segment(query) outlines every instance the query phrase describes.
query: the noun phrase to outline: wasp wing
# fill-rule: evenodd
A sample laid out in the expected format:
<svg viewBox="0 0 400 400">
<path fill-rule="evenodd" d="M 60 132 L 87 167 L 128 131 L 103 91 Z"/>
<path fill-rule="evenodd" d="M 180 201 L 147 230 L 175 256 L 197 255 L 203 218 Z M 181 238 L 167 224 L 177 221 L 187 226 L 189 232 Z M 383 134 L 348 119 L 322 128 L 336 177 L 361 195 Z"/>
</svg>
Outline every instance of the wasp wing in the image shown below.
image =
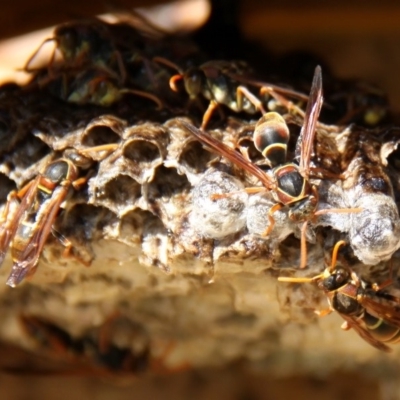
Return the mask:
<svg viewBox="0 0 400 400">
<path fill-rule="evenodd" d="M 360 320 L 356 319 L 345 314 L 339 313 L 339 314 L 347 323 L 349 328 L 351 328 L 355 330 L 359 336 L 363 339 L 368 343 L 380 351 L 391 352 L 392 350 L 391 348 L 375 338 L 372 335 L 360 322 Z"/>
<path fill-rule="evenodd" d="M 295 158 L 299 161 L 299 166 L 301 174 L 305 178 L 309 178 L 310 162 L 316 131 L 316 126 L 323 102 L 322 87 L 322 76 L 321 67 L 317 65 L 315 71 L 309 98 L 307 105 L 304 121 L 296 146 Z"/>
<path fill-rule="evenodd" d="M 264 81 L 255 76 L 251 67 L 246 62 L 237 60 L 233 61 L 214 60 L 206 63 L 202 64 L 201 68 L 204 69 L 208 67 L 215 67 L 220 69 L 223 73 L 236 81 L 253 87 L 262 88 L 269 88 L 276 93 L 290 98 L 304 101 L 308 101 L 308 96 L 303 93 L 299 92 L 287 87 L 284 87 Z"/>
<path fill-rule="evenodd" d="M 41 175 L 38 175 L 35 179 L 26 185 L 23 189 L 25 193 L 19 205 L 14 204 L 12 203 L 17 202 L 18 193 L 11 193 L 8 198 L 7 201 L 2 218 L 0 230 L 0 265 L 3 262 L 10 243 L 14 236 L 25 213 L 31 206 L 36 194 L 36 190 L 40 181 Z M 12 210 L 16 207 L 15 211 Z"/>
<path fill-rule="evenodd" d="M 399 328 L 400 330 L 400 299 L 396 297 L 386 294 L 380 294 L 374 291 L 370 296 L 368 290 L 360 300 L 360 303 L 367 311 L 369 313 L 377 318 L 381 318 L 386 322 Z"/>
<path fill-rule="evenodd" d="M 203 144 L 210 148 L 215 153 L 224 157 L 239 167 L 245 170 L 254 176 L 258 178 L 267 189 L 272 189 L 275 187 L 275 183 L 263 170 L 252 163 L 240 154 L 216 139 L 206 132 L 195 127 L 184 120 L 179 119 L 179 123 L 188 131 L 192 134 Z"/>
<path fill-rule="evenodd" d="M 18 253 L 18 256 L 13 265 L 12 270 L 7 281 L 7 285 L 14 287 L 22 281 L 27 274 L 32 273 L 39 259 L 42 250 L 61 205 L 67 194 L 69 186 L 61 186 L 55 189 L 50 199 L 48 200 L 39 208 L 33 233 L 26 243 L 22 252 Z"/>
</svg>

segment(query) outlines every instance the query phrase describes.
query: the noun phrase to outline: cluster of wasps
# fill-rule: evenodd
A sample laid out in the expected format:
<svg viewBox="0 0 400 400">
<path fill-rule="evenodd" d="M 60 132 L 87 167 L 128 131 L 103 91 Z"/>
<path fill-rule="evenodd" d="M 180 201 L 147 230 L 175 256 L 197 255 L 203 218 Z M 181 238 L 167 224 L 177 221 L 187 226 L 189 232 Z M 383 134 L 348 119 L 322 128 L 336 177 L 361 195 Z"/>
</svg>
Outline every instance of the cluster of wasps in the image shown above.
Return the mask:
<svg viewBox="0 0 400 400">
<path fill-rule="evenodd" d="M 54 44 L 54 50 L 46 67 L 34 67 L 42 46 L 28 61 L 24 69 L 33 74 L 32 80 L 21 90 L 28 92 L 39 91 L 80 107 L 96 107 L 126 114 L 145 109 L 148 116 L 156 110 L 158 118 L 185 117 L 194 106 L 202 111 L 202 119 L 198 126 L 183 118 L 179 119 L 180 126 L 213 152 L 226 159 L 258 180 L 262 186 L 247 188 L 246 193 L 269 192 L 275 203 L 268 213 L 269 224 L 264 235 L 268 236 L 274 228 L 274 213 L 286 208 L 290 220 L 301 225 L 301 253 L 300 268 L 305 268 L 307 263 L 306 233 L 308 225 L 322 215 L 329 213 L 356 213 L 362 211 L 357 208 L 319 209 L 319 187 L 311 181 L 312 175 L 325 180 L 326 171 L 311 166 L 316 134 L 323 102 L 323 84 L 321 67 L 316 67 L 309 94 L 254 78 L 250 66 L 243 61 L 207 60 L 191 42 L 161 32 L 154 28 L 139 30 L 127 22 L 109 23 L 95 19 L 64 24 L 56 28 L 52 37 L 44 42 Z M 13 288 L 34 273 L 44 246 L 51 233 L 66 246 L 66 254 L 71 250 L 71 243 L 55 227 L 56 219 L 72 192 L 80 190 L 90 177 L 91 153 L 112 152 L 115 146 L 104 144 L 85 151 L 66 151 L 58 158 L 47 164 L 43 171 L 21 188 L 10 192 L 0 217 L 0 264 L 10 249 L 13 265 L 7 284 Z M 337 266 L 338 251 L 345 243 L 341 241 L 334 246 L 331 263 L 323 273 L 311 278 L 280 277 L 280 281 L 293 283 L 304 282 L 316 283 L 326 295 L 330 304 L 329 311 L 337 311 L 345 319 L 344 329 L 352 328 L 366 341 L 380 350 L 389 351 L 387 344 L 398 340 L 400 329 L 400 299 L 386 293 L 383 286 L 365 282 L 349 269 Z M 255 126 L 253 137 L 254 146 L 264 156 L 268 167 L 267 171 L 251 161 L 247 154 L 236 150 L 216 139 L 207 130 L 208 126 L 217 122 L 216 110 L 259 119 Z M 294 159 L 287 161 L 290 134 L 286 119 L 279 110 L 284 109 L 288 116 L 302 122 L 296 146 Z M 26 317 L 23 323 L 57 340 L 59 332 L 44 322 Z M 354 110 L 346 110 L 345 118 L 349 119 Z"/>
</svg>

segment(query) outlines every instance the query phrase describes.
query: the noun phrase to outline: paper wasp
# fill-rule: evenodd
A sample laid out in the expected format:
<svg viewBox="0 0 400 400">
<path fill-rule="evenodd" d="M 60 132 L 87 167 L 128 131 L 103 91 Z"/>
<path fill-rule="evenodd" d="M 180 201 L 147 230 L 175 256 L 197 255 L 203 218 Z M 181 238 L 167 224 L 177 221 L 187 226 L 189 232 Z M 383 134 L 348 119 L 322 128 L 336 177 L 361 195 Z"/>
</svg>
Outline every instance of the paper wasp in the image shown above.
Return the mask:
<svg viewBox="0 0 400 400">
<path fill-rule="evenodd" d="M 323 290 L 327 297 L 330 305 L 329 309 L 318 311 L 317 315 L 324 316 L 335 310 L 345 321 L 341 329 L 348 330 L 352 328 L 367 342 L 377 349 L 388 352 L 392 350 L 384 343 L 395 343 L 400 341 L 400 298 L 381 292 L 383 285 L 369 284 L 359 279 L 355 273 L 347 268 L 336 267 L 337 257 L 339 249 L 345 242 L 340 240 L 333 248 L 331 264 L 324 272 L 311 278 L 279 277 L 279 282 L 302 283 L 315 283 Z"/>
<path fill-rule="evenodd" d="M 37 70 L 30 68 L 30 65 L 39 52 L 41 48 L 45 43 L 54 42 L 56 46 L 50 59 L 48 70 L 51 76 L 55 72 L 53 68 L 57 50 L 60 52 L 63 58 L 63 68 L 76 68 L 95 67 L 102 70 L 109 75 L 117 79 L 122 84 L 126 78 L 126 70 L 120 53 L 117 49 L 113 41 L 111 33 L 108 27 L 108 24 L 98 19 L 92 18 L 92 19 L 70 22 L 62 24 L 56 27 L 54 31 L 53 37 L 45 40 L 34 54 L 30 57 L 23 69 L 28 72 L 33 72 Z"/>
<path fill-rule="evenodd" d="M 47 165 L 44 171 L 18 191 L 12 191 L 9 195 L 0 219 L 2 223 L 0 229 L 0 266 L 4 259 L 9 247 L 13 263 L 12 270 L 7 281 L 7 285 L 14 287 L 20 283 L 26 276 L 32 275 L 35 271 L 41 252 L 50 232 L 60 239 L 66 247 L 67 252 L 72 245 L 64 237 L 54 230 L 53 225 L 62 204 L 70 193 L 72 188 L 77 189 L 86 182 L 86 178 L 79 178 L 79 170 L 77 165 L 68 158 L 60 158 Z M 80 168 L 87 168 L 89 160 L 83 156 L 79 158 L 82 163 Z M 79 159 L 75 157 L 74 162 Z"/>
<path fill-rule="evenodd" d="M 284 164 L 279 164 L 286 153 L 286 144 L 289 138 L 289 131 L 283 118 L 275 112 L 266 113 L 257 124 L 254 140 L 259 148 L 264 148 L 263 153 L 268 158 L 269 163 L 273 169 L 267 173 L 238 152 L 233 150 L 207 133 L 182 120 L 181 125 L 190 132 L 202 143 L 246 171 L 258 178 L 265 188 L 270 191 L 273 198 L 277 203 L 270 209 L 268 217 L 269 225 L 265 233 L 266 237 L 272 230 L 275 222 L 272 214 L 285 206 L 289 207 L 289 217 L 293 222 L 303 223 L 301 229 L 301 257 L 300 268 L 305 268 L 307 259 L 306 240 L 306 233 L 308 222 L 313 221 L 315 217 L 326 213 L 335 212 L 339 213 L 358 212 L 358 209 L 336 209 L 316 210 L 319 202 L 317 187 L 310 183 L 310 161 L 313 148 L 313 143 L 316 132 L 316 126 L 323 100 L 322 95 L 322 76 L 320 67 L 316 67 L 315 73 L 307 106 L 304 121 L 297 144 L 295 158 L 299 163 L 288 162 Z M 249 193 L 256 193 L 265 189 L 256 187 L 245 189 Z"/>
<path fill-rule="evenodd" d="M 268 95 L 280 104 L 287 108 L 289 111 L 293 111 L 303 116 L 304 114 L 300 108 L 286 98 L 303 101 L 307 101 L 308 97 L 299 92 L 257 80 L 251 77 L 250 68 L 248 64 L 242 61 L 228 61 L 216 60 L 207 62 L 197 67 L 192 67 L 184 71 L 170 61 L 157 56 L 154 60 L 176 69 L 179 73 L 171 77 L 170 82 L 171 90 L 178 91 L 177 81 L 182 80 L 187 93 L 192 100 L 196 100 L 201 95 L 210 102 L 208 108 L 204 114 L 201 129 L 205 129 L 215 109 L 220 105 L 224 105 L 236 112 L 245 112 L 249 114 L 254 114 L 258 111 L 266 115 L 266 111 L 263 102 L 248 88 L 251 87 L 259 88 L 260 96 Z"/>
</svg>

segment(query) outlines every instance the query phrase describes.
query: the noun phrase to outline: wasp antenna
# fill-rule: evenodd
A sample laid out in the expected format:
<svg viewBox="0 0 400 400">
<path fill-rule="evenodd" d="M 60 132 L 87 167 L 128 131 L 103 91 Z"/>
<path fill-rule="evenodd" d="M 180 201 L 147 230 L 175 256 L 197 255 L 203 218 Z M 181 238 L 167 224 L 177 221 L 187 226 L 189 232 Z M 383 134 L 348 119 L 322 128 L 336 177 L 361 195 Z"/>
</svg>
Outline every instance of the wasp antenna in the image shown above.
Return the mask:
<svg viewBox="0 0 400 400">
<path fill-rule="evenodd" d="M 119 92 L 122 93 L 129 93 L 137 95 L 148 99 L 153 101 L 153 102 L 157 104 L 157 109 L 159 110 L 163 109 L 164 105 L 162 101 L 156 96 L 150 93 L 149 93 L 142 91 L 131 89 L 123 89 Z"/>
<path fill-rule="evenodd" d="M 177 86 L 176 87 L 176 82 L 183 79 L 183 74 L 177 74 L 173 76 L 170 79 L 169 83 L 170 87 L 173 91 L 178 92 L 179 90 Z"/>
<path fill-rule="evenodd" d="M 337 260 L 338 253 L 341 246 L 346 244 L 347 243 L 343 240 L 341 240 L 336 243 L 332 252 L 332 257 L 331 264 L 329 268 L 329 272 L 331 272 L 335 269 Z"/>
<path fill-rule="evenodd" d="M 167 59 L 162 57 L 156 56 L 157 57 L 153 57 L 153 61 L 164 65 L 170 68 L 175 70 L 181 74 L 183 74 L 183 72 L 181 68 L 178 65 Z"/>
<path fill-rule="evenodd" d="M 93 152 L 107 151 L 111 151 L 110 152 L 114 151 L 118 148 L 119 144 L 109 143 L 111 144 L 107 144 L 90 147 L 84 149 L 80 149 L 78 150 L 78 154 L 87 155 Z"/>
<path fill-rule="evenodd" d="M 313 277 L 278 277 L 278 281 L 282 282 L 295 283 L 310 283 L 323 278 L 323 276 L 324 275 L 320 274 Z"/>
</svg>

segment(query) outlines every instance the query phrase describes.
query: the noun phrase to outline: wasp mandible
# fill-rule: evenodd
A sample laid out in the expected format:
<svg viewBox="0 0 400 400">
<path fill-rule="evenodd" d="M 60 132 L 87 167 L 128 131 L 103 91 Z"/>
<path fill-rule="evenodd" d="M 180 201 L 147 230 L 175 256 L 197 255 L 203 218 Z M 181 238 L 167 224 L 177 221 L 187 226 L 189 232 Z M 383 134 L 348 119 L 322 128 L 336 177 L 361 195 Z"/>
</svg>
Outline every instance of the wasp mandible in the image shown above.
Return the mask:
<svg viewBox="0 0 400 400">
<path fill-rule="evenodd" d="M 87 20 L 68 22 L 57 26 L 54 31 L 53 37 L 46 39 L 28 60 L 24 68 L 26 72 L 34 72 L 37 70 L 29 67 L 30 65 L 41 49 L 47 42 L 54 42 L 56 46 L 51 56 L 48 69 L 51 76 L 54 72 L 54 64 L 57 50 L 60 52 L 63 58 L 63 68 L 71 68 L 94 67 L 102 70 L 122 83 L 126 80 L 126 70 L 123 61 L 122 56 L 116 47 L 109 28 L 107 24 L 99 19 L 92 18 Z"/>
</svg>

